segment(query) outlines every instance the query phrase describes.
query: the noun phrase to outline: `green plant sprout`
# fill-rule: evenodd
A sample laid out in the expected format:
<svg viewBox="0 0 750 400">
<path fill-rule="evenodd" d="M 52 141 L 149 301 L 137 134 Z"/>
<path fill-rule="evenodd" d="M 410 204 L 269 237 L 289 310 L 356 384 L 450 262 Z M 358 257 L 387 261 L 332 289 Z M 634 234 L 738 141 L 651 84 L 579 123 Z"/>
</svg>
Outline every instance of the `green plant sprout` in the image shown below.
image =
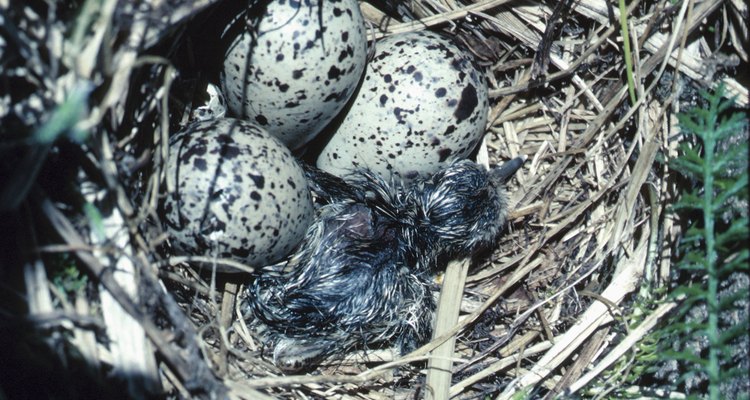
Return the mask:
<svg viewBox="0 0 750 400">
<path fill-rule="evenodd" d="M 88 108 L 87 103 L 91 88 L 91 84 L 77 84 L 69 94 L 65 101 L 56 108 L 48 120 L 40 127 L 35 131 L 31 139 L 33 144 L 51 144 L 61 136 L 67 134 L 69 138 L 75 142 L 81 143 L 87 139 L 89 132 L 75 126 L 84 116 Z"/>
<path fill-rule="evenodd" d="M 681 128 L 680 156 L 670 162 L 670 167 L 693 183 L 692 187 L 683 188 L 678 200 L 670 209 L 690 225 L 678 246 L 682 255 L 677 262 L 677 270 L 684 272 L 666 299 L 680 302 L 678 309 L 661 327 L 642 339 L 631 354 L 623 357 L 597 381 L 591 384 L 589 394 L 600 392 L 602 387 L 609 387 L 607 398 L 641 398 L 642 394 L 628 392 L 627 385 L 641 385 L 641 389 L 655 389 L 654 382 L 666 391 L 675 390 L 680 383 L 685 383 L 691 399 L 698 397 L 694 389 L 699 381 L 707 399 L 747 398 L 747 393 L 723 393 L 731 389 L 730 380 L 745 381 L 747 374 L 747 363 L 738 363 L 733 341 L 747 334 L 747 315 L 730 324 L 726 323 L 726 316 L 737 310 L 737 302 L 748 298 L 747 286 L 731 292 L 720 284 L 731 275 L 748 271 L 749 241 L 747 202 L 748 197 L 747 138 L 742 136 L 747 121 L 744 114 L 737 113 L 727 116 L 733 102 L 724 98 L 724 87 L 720 86 L 715 93 L 701 92 L 707 103 L 706 108 L 695 108 L 678 116 Z M 664 295 L 648 298 L 636 298 L 630 318 L 632 326 L 636 327 Z M 672 362 L 666 369 L 671 377 L 677 371 L 677 382 L 665 382 L 659 371 Z"/>
<path fill-rule="evenodd" d="M 672 168 L 699 184 L 695 188 L 684 191 L 672 209 L 676 212 L 698 212 L 702 217 L 693 222 L 679 246 L 685 253 L 678 264 L 678 268 L 696 275 L 693 286 L 679 286 L 671 295 L 675 298 L 685 297 L 679 314 L 684 317 L 695 304 L 705 304 L 707 316 L 704 320 L 689 320 L 671 325 L 668 330 L 673 333 L 707 338 L 707 356 L 703 357 L 689 350 L 667 352 L 666 357 L 691 363 L 696 366 L 696 371 L 705 373 L 708 381 L 708 399 L 725 398 L 720 391 L 721 381 L 738 374 L 737 368 L 731 366 L 729 342 L 746 333 L 747 320 L 721 332 L 720 318 L 722 311 L 731 308 L 736 300 L 747 297 L 747 288 L 740 290 L 728 296 L 720 296 L 719 287 L 721 280 L 735 272 L 747 271 L 748 251 L 748 213 L 734 212 L 732 199 L 741 198 L 747 199 L 748 173 L 746 168 L 748 148 L 747 141 L 742 139 L 732 141 L 732 137 L 740 135 L 746 122 L 741 114 L 735 113 L 728 117 L 722 117 L 732 105 L 731 101 L 723 99 L 724 87 L 720 86 L 714 94 L 702 92 L 709 105 L 706 109 L 696 108 L 687 113 L 678 116 L 683 134 L 696 137 L 698 141 L 692 146 L 688 140 L 683 140 L 680 145 L 680 157 L 672 160 Z M 734 214 L 722 229 L 718 229 L 721 215 Z M 730 173 L 738 165 L 743 166 L 739 173 Z"/>
<path fill-rule="evenodd" d="M 623 57 L 625 61 L 629 96 L 632 104 L 634 105 L 637 101 L 635 90 L 635 83 L 633 70 L 632 53 L 630 43 L 628 24 L 627 8 L 625 0 L 619 0 L 619 14 L 621 33 L 623 40 Z"/>
</svg>

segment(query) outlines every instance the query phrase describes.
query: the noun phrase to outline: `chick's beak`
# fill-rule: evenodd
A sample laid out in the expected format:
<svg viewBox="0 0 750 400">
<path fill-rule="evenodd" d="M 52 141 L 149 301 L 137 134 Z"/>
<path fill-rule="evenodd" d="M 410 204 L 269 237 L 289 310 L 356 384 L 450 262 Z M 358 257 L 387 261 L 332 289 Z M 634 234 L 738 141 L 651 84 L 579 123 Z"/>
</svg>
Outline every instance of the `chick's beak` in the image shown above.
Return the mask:
<svg viewBox="0 0 750 400">
<path fill-rule="evenodd" d="M 497 167 L 493 168 L 490 172 L 497 181 L 504 183 L 508 181 L 523 164 L 527 158 L 526 156 L 520 156 L 508 161 Z"/>
</svg>

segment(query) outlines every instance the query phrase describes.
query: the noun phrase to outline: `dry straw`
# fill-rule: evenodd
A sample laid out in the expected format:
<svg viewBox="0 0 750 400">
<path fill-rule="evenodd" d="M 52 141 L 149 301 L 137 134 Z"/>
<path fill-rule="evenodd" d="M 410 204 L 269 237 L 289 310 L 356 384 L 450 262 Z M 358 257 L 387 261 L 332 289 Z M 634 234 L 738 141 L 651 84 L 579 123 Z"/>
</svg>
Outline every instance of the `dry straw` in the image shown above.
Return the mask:
<svg viewBox="0 0 750 400">
<path fill-rule="evenodd" d="M 62 239 L 35 245 L 37 257 L 25 265 L 29 310 L 36 319 L 62 312 L 63 318 L 44 320 L 73 332 L 71 343 L 95 366 L 113 364 L 120 373 L 139 371 L 139 381 L 131 381 L 131 394 L 161 386 L 187 397 L 208 393 L 237 398 L 472 398 L 510 399 L 523 393 L 549 399 L 579 391 L 627 351 L 668 311 L 669 304 L 652 312 L 639 328 L 622 337 L 631 301 L 642 286 L 655 290 L 668 284 L 671 250 L 678 232 L 664 210 L 673 195 L 668 183 L 672 172 L 656 158 L 673 156 L 676 130 L 675 114 L 696 87 L 708 87 L 722 80 L 741 106 L 748 106 L 748 89 L 721 71 L 738 59 L 748 61 L 743 45 L 746 27 L 731 16 L 748 12 L 742 1 L 633 1 L 624 14 L 603 0 L 562 1 L 556 9 L 535 1 L 384 0 L 361 3 L 375 37 L 431 28 L 452 35 L 474 54 L 487 72 L 492 102 L 485 143 L 491 164 L 524 155 L 529 159 L 509 185 L 512 209 L 507 228 L 495 251 L 470 266 L 467 260 L 451 263 L 444 277 L 434 341 L 405 356 L 372 350 L 324 365 L 319 374 L 283 377 L 261 354 L 263 349 L 237 315 L 236 301 L 242 290 L 242 280 L 196 273 L 196 265 L 210 271 L 211 258 L 165 259 L 158 250 L 165 238 L 156 228 L 158 195 L 172 185 L 162 175 L 171 116 L 190 110 L 190 102 L 167 97 L 176 78 L 171 44 L 185 40 L 187 23 L 215 5 L 216 1 L 179 2 L 147 1 L 138 2 L 83 1 L 77 23 L 85 27 L 66 36 L 63 24 L 51 24 L 38 40 L 61 65 L 35 84 L 56 105 L 80 85 L 94 88 L 88 114 L 75 126 L 91 131 L 91 140 L 80 149 L 87 165 L 100 173 L 82 172 L 86 200 L 99 206 L 98 226 L 86 226 L 34 186 L 29 189 L 28 203 Z M 71 251 L 100 286 L 96 295 L 78 294 L 72 303 L 51 301 L 53 290 L 37 255 Z M 104 345 L 80 319 L 89 313 L 110 334 L 134 339 L 129 348 Z M 705 33 L 708 19 L 722 27 L 720 40 L 733 44 L 738 54 L 706 56 L 714 45 Z M 13 15 L 42 22 L 51 16 L 18 12 L 1 0 L 7 23 Z M 624 57 L 632 57 L 634 105 L 629 100 Z M 623 52 L 621 21 L 628 29 L 632 53 Z M 137 197 L 131 196 L 132 174 L 141 174 Z M 410 9 L 410 22 L 397 14 Z M 34 62 L 34 47 L 28 48 L 29 63 Z M 39 56 L 46 66 L 51 58 Z"/>
</svg>

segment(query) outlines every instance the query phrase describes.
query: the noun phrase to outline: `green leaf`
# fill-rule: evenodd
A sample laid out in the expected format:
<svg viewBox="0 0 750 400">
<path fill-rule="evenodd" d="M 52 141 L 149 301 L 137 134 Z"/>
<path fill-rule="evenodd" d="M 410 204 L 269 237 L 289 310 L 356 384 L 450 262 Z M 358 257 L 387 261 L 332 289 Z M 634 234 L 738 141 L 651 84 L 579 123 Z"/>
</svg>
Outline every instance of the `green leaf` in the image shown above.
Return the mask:
<svg viewBox="0 0 750 400">
<path fill-rule="evenodd" d="M 732 257 L 723 258 L 720 264 L 718 265 L 719 271 L 722 275 L 727 275 L 731 273 L 731 272 L 747 270 L 748 266 L 747 262 L 750 255 L 750 250 L 746 248 L 743 248 L 732 254 Z"/>
<path fill-rule="evenodd" d="M 707 263 L 707 261 L 703 252 L 698 253 L 694 251 L 686 254 L 683 258 L 678 265 L 682 266 L 683 262 L 686 270 L 693 270 L 694 267 L 700 270 L 705 270 Z"/>
<path fill-rule="evenodd" d="M 688 272 L 694 273 L 699 277 L 705 276 L 705 266 L 703 263 L 699 264 L 683 263 L 679 263 L 681 264 L 678 264 L 679 269 L 683 271 Z"/>
<path fill-rule="evenodd" d="M 735 182 L 721 192 L 716 198 L 716 204 L 722 205 L 726 203 L 727 199 L 736 195 L 742 191 L 747 187 L 748 183 L 748 174 L 741 174 Z"/>
<path fill-rule="evenodd" d="M 720 383 L 721 369 L 730 359 L 729 342 L 741 335 L 746 335 L 747 321 L 719 332 L 718 322 L 726 311 L 736 308 L 735 301 L 747 298 L 748 290 L 740 290 L 730 295 L 716 293 L 719 279 L 732 273 L 747 270 L 750 251 L 747 246 L 749 233 L 747 216 L 737 210 L 737 199 L 748 199 L 748 173 L 741 170 L 747 166 L 747 140 L 737 140 L 747 122 L 744 114 L 734 113 L 727 117 L 723 114 L 730 110 L 734 101 L 724 99 L 724 87 L 720 84 L 714 93 L 701 91 L 709 106 L 703 108 L 695 108 L 678 116 L 681 132 L 678 158 L 670 161 L 670 167 L 692 181 L 681 192 L 673 206 L 668 207 L 669 212 L 680 214 L 680 219 L 689 225 L 679 243 L 681 255 L 675 264 L 680 270 L 690 272 L 680 275 L 682 285 L 669 292 L 668 299 L 684 299 L 670 317 L 670 323 L 653 334 L 669 347 L 684 349 L 680 351 L 664 350 L 659 354 L 664 358 L 695 364 L 694 368 L 682 374 L 678 380 L 683 382 L 692 377 L 700 377 L 714 392 Z M 708 346 L 706 360 L 684 348 L 687 340 L 706 338 L 712 341 Z M 694 307 L 705 307 L 709 316 L 700 319 L 695 318 Z M 712 185 L 706 193 L 705 188 L 710 181 Z M 709 255 L 713 261 L 708 263 Z"/>
<path fill-rule="evenodd" d="M 726 370 L 722 372 L 722 378 L 727 380 L 739 377 L 740 378 L 746 378 L 749 371 L 745 368 L 737 367 L 733 367 Z M 738 397 L 739 399 L 743 397 Z"/>
<path fill-rule="evenodd" d="M 701 300 L 705 298 L 705 290 L 697 285 L 693 286 L 680 286 L 674 289 L 671 294 L 673 297 L 677 297 L 681 295 L 684 295 L 688 298 L 684 301 L 689 304 L 696 301 Z"/>
<path fill-rule="evenodd" d="M 73 89 L 65 101 L 59 105 L 46 122 L 34 132 L 31 138 L 34 143 L 41 144 L 49 144 L 55 141 L 60 135 L 67 134 L 72 140 L 79 141 L 83 141 L 87 137 L 88 133 L 80 130 L 75 127 L 78 122 L 83 119 L 88 109 L 87 101 L 90 91 L 90 85 L 86 85 L 82 84 Z"/>
<path fill-rule="evenodd" d="M 737 307 L 741 307 L 741 304 L 735 305 L 734 303 L 739 300 L 743 300 L 747 298 L 748 294 L 748 289 L 742 289 L 730 294 L 726 294 L 720 299 L 718 304 L 720 309 L 725 310 L 729 310 Z"/>
<path fill-rule="evenodd" d="M 747 327 L 748 323 L 747 317 L 745 320 L 723 331 L 719 336 L 719 343 L 728 343 L 734 339 L 738 337 L 746 335 L 748 331 Z"/>
<path fill-rule="evenodd" d="M 697 124 L 699 123 L 694 119 L 693 119 L 691 115 L 685 114 L 678 114 L 677 117 L 682 131 L 689 133 L 696 134 L 696 135 L 705 130 Z M 701 111 L 696 111 L 696 114 L 700 112 Z"/>
<path fill-rule="evenodd" d="M 704 162 L 697 151 L 687 143 L 681 143 L 680 145 L 681 157 L 672 160 L 671 165 L 673 169 L 687 176 L 692 176 L 696 178 L 702 177 L 703 173 L 703 168 Z"/>
<path fill-rule="evenodd" d="M 676 202 L 672 207 L 672 211 L 678 211 L 686 209 L 699 210 L 703 209 L 702 203 L 698 197 L 692 194 L 688 194 Z"/>
<path fill-rule="evenodd" d="M 704 163 L 703 157 L 701 155 L 703 152 L 703 146 L 699 144 L 695 144 L 688 142 L 683 142 L 679 144 L 679 148 L 681 156 L 672 160 L 676 163 L 686 162 L 698 166 L 702 166 Z"/>
<path fill-rule="evenodd" d="M 723 245 L 727 243 L 733 244 L 741 240 L 748 240 L 748 230 L 747 225 L 749 221 L 747 217 L 742 217 L 732 222 L 727 230 L 718 234 L 717 235 L 715 240 L 717 244 Z"/>
<path fill-rule="evenodd" d="M 663 354 L 669 359 L 672 359 L 685 361 L 697 364 L 704 367 L 708 365 L 708 361 L 698 356 L 691 352 L 685 351 L 679 352 L 671 351 L 667 351 Z"/>
<path fill-rule="evenodd" d="M 743 159 L 742 155 L 746 155 L 748 150 L 746 145 L 731 145 L 726 149 L 717 154 L 712 167 L 712 173 L 717 176 L 724 176 L 727 168 L 734 163 L 741 163 Z"/>
<path fill-rule="evenodd" d="M 689 227 L 685 233 L 682 239 L 682 243 L 692 243 L 690 244 L 698 243 L 702 243 L 705 238 L 705 230 L 702 228 L 694 225 Z"/>
<path fill-rule="evenodd" d="M 718 127 L 716 128 L 717 132 L 716 139 L 721 140 L 728 138 L 742 131 L 747 123 L 747 121 L 743 115 L 739 113 L 735 113 L 726 118 L 722 119 Z"/>
<path fill-rule="evenodd" d="M 705 327 L 705 323 L 700 322 L 692 320 L 690 321 L 678 322 L 674 322 L 669 326 L 664 328 L 666 331 L 671 333 L 672 335 L 676 334 L 680 336 L 691 336 Z"/>
<path fill-rule="evenodd" d="M 721 93 L 717 92 L 715 111 L 712 113 L 717 116 L 727 110 L 734 106 L 736 102 L 733 100 L 723 100 L 723 89 Z M 726 121 L 721 121 L 720 126 L 723 126 Z"/>
<path fill-rule="evenodd" d="M 88 219 L 90 227 L 96 236 L 101 240 L 105 240 L 106 237 L 103 223 L 103 219 L 102 215 L 96 206 L 89 202 L 86 202 L 83 206 L 84 213 Z"/>
</svg>

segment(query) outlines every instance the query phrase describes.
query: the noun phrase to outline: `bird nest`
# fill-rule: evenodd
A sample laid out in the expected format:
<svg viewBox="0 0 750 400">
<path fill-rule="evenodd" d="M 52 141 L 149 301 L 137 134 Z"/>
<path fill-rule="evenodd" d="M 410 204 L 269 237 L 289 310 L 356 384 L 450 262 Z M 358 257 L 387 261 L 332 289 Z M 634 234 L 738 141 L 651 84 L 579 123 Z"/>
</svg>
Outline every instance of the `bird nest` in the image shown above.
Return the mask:
<svg viewBox="0 0 750 400">
<path fill-rule="evenodd" d="M 636 1 L 618 6 L 602 0 L 549 2 L 494 0 L 367 1 L 360 3 L 373 38 L 428 28 L 450 34 L 470 50 L 487 73 L 492 104 L 480 156 L 495 164 L 523 155 L 528 159 L 508 185 L 510 212 L 505 232 L 494 250 L 471 260 L 452 260 L 442 276 L 434 339 L 408 355 L 373 349 L 330 361 L 308 374 L 285 376 L 267 359 L 263 348 L 237 313 L 246 274 L 212 274 L 211 258 L 170 256 L 163 249 L 168 237 L 159 229 L 157 205 L 165 183 L 162 173 L 167 137 L 185 124 L 204 93 L 212 72 L 204 68 L 208 57 L 215 56 L 205 38 L 222 30 L 211 24 L 229 7 L 215 0 L 122 2 L 107 0 L 13 4 L 2 1 L 0 114 L 3 129 L 2 202 L 8 243 L 3 257 L 8 260 L 2 297 L 12 298 L 2 315 L 26 316 L 23 323 L 8 318 L 4 359 L 25 362 L 27 356 L 8 350 L 13 343 L 32 342 L 41 349 L 39 369 L 1 370 L 23 378 L 2 388 L 8 393 L 45 391 L 32 385 L 34 377 L 43 376 L 64 395 L 142 396 L 167 393 L 169 397 L 296 398 L 514 398 L 522 393 L 534 398 L 605 393 L 621 383 L 611 368 L 648 330 L 630 330 L 634 302 L 658 297 L 670 284 L 671 257 L 680 230 L 666 207 L 674 197 L 672 169 L 663 160 L 673 157 L 678 143 L 675 111 L 697 104 L 697 90 L 723 82 L 740 105 L 747 107 L 747 89 L 731 76 L 739 65 L 747 67 L 747 5 L 741 2 Z M 668 310 L 655 306 L 640 319 L 653 326 Z M 114 375 L 121 386 L 100 383 Z"/>
</svg>

